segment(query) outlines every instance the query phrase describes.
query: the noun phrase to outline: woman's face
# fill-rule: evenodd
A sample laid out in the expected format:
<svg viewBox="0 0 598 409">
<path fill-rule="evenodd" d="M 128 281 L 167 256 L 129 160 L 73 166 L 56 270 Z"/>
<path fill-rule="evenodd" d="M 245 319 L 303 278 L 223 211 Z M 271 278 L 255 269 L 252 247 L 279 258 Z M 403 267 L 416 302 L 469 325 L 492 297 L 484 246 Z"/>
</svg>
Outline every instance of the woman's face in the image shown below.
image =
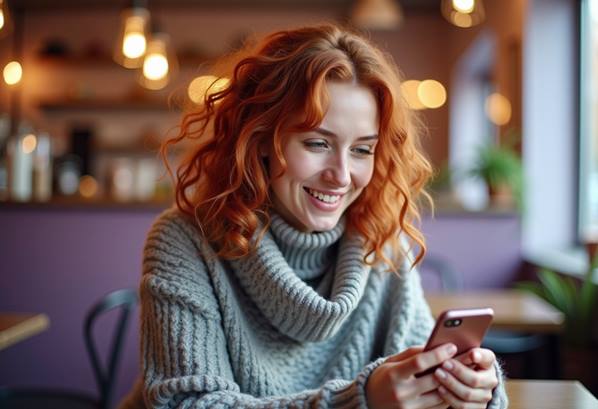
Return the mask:
<svg viewBox="0 0 598 409">
<path fill-rule="evenodd" d="M 325 231 L 334 228 L 345 211 L 358 197 L 371 180 L 374 167 L 374 152 L 378 138 L 379 122 L 377 104 L 373 94 L 369 88 L 351 83 L 329 81 L 327 85 L 329 96 L 329 107 L 319 127 L 312 131 L 284 135 L 283 154 L 287 163 L 287 168 L 283 175 L 272 180 L 272 185 L 274 209 L 290 224 L 304 232 Z M 282 166 L 271 151 L 269 155 L 270 174 L 274 176 L 280 173 Z"/>
</svg>

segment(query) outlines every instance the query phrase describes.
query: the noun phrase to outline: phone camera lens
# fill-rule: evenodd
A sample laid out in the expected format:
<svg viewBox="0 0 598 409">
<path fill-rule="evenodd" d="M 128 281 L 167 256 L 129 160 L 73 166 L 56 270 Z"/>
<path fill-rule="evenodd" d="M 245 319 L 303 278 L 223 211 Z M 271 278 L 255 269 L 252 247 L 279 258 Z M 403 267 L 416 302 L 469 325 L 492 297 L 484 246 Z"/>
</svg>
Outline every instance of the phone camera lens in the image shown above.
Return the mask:
<svg viewBox="0 0 598 409">
<path fill-rule="evenodd" d="M 461 326 L 462 320 L 460 319 L 449 319 L 451 320 L 447 320 L 444 322 L 444 326 L 449 328 Z"/>
</svg>

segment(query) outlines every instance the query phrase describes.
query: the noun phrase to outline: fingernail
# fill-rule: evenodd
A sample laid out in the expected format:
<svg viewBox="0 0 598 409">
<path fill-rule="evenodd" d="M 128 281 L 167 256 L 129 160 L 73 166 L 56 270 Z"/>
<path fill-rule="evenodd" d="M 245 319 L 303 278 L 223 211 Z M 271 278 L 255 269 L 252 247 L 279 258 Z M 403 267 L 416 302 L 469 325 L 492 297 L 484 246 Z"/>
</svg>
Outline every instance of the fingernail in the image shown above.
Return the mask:
<svg viewBox="0 0 598 409">
<path fill-rule="evenodd" d="M 445 372 L 440 368 L 436 370 L 436 375 L 442 379 L 445 379 L 447 376 L 446 372 Z"/>
<path fill-rule="evenodd" d="M 476 362 L 480 360 L 481 359 L 481 355 L 478 351 L 474 351 L 476 352 L 473 352 L 473 361 Z"/>
<path fill-rule="evenodd" d="M 448 370 L 452 370 L 454 368 L 454 364 L 450 361 L 449 362 L 448 360 L 443 363 L 443 367 Z"/>
<path fill-rule="evenodd" d="M 454 354 L 457 350 L 457 348 L 454 344 L 450 344 L 447 348 L 447 352 L 450 354 Z"/>
</svg>

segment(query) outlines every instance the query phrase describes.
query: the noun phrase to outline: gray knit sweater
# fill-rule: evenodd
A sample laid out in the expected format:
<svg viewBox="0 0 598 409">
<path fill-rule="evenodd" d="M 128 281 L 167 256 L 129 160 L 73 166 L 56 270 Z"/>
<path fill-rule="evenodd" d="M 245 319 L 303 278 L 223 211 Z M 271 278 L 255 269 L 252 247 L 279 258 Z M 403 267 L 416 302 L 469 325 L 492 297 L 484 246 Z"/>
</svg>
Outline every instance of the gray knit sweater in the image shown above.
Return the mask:
<svg viewBox="0 0 598 409">
<path fill-rule="evenodd" d="M 397 276 L 362 264 L 363 251 L 360 239 L 344 234 L 344 222 L 328 232 L 309 234 L 295 230 L 277 215 L 273 215 L 271 228 L 260 243 L 256 253 L 236 261 L 224 261 L 216 257 L 214 251 L 200 236 L 193 223 L 172 208 L 161 215 L 149 233 L 145 248 L 141 289 L 141 352 L 143 376 L 120 408 L 279 408 L 296 407 L 339 408 L 366 408 L 365 385 L 369 375 L 386 357 L 411 346 L 424 344 L 433 326 L 433 320 L 424 298 L 417 272 L 404 265 Z M 502 408 L 508 406 L 502 380 L 489 407 Z"/>
</svg>

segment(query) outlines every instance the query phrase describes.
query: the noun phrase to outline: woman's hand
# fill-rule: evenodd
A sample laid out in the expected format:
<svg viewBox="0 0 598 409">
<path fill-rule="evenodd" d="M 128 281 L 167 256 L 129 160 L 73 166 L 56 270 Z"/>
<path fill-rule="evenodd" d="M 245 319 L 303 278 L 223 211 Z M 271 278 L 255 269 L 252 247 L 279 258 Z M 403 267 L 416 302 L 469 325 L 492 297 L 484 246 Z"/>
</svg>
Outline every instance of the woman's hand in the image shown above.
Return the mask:
<svg viewBox="0 0 598 409">
<path fill-rule="evenodd" d="M 414 375 L 439 365 L 454 356 L 457 348 L 452 344 L 446 344 L 423 353 L 423 347 L 413 347 L 390 357 L 371 374 L 366 385 L 366 392 L 368 409 L 403 408 L 417 409 L 422 408 L 447 408 L 449 405 L 437 391 L 440 384 L 433 373 L 419 377 Z"/>
<path fill-rule="evenodd" d="M 444 362 L 442 366 L 434 372 L 434 376 L 441 385 L 438 389 L 439 394 L 445 402 L 455 409 L 468 408 L 485 408 L 492 397 L 492 391 L 497 386 L 498 381 L 494 364 L 496 359 L 494 354 L 491 350 L 480 348 L 474 348 L 466 353 Z"/>
</svg>

